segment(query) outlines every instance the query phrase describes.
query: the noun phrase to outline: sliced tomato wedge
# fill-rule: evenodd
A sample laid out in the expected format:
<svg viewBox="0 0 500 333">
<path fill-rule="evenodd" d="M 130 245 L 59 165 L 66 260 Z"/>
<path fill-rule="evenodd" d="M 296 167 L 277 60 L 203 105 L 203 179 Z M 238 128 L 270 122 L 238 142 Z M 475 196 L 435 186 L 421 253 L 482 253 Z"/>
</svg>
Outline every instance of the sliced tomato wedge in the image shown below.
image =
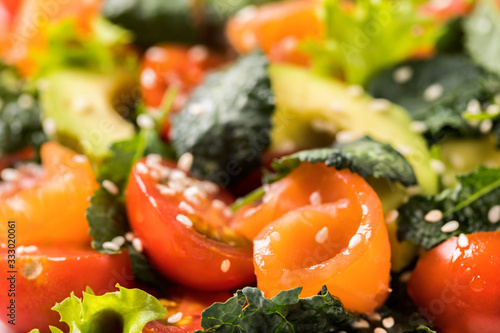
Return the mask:
<svg viewBox="0 0 500 333">
<path fill-rule="evenodd" d="M 66 244 L 85 244 L 90 242 L 89 229 L 85 214 L 89 203 L 88 199 L 98 187 L 91 165 L 87 158 L 72 151 L 54 142 L 48 142 L 43 145 L 41 151 L 42 167 L 30 164 L 18 169 L 4 169 L 1 174 L 9 179 L 0 183 L 0 242 L 7 244 L 8 221 L 16 221 L 17 245 Z"/>
<path fill-rule="evenodd" d="M 254 238 L 254 260 L 258 286 L 269 297 L 276 295 L 279 291 L 301 286 L 303 288 L 301 296 L 306 297 L 317 294 L 323 285 L 327 286 L 331 293 L 339 297 L 347 309 L 362 313 L 371 313 L 384 302 L 389 293 L 390 261 L 390 246 L 380 201 L 371 187 L 358 175 L 346 170 L 338 171 L 323 164 L 303 163 L 288 176 L 270 186 L 260 206 L 246 209 L 240 219 L 235 218 L 235 226 L 246 235 Z"/>
<path fill-rule="evenodd" d="M 66 331 L 70 328 L 64 323 L 59 323 L 60 315 L 51 309 L 57 302 L 61 302 L 73 292 L 80 298 L 88 285 L 98 295 L 115 290 L 116 283 L 126 287 L 134 287 L 134 277 L 132 273 L 129 255 L 125 252 L 111 255 L 100 253 L 88 247 L 37 247 L 31 246 L 22 248 L 17 247 L 17 251 L 14 269 L 10 268 L 9 254 L 8 249 L 2 248 L 0 259 L 2 270 L 2 277 L 0 281 L 0 288 L 5 291 L 0 294 L 1 304 L 8 305 L 15 299 L 15 325 L 7 325 L 16 332 L 27 332 L 34 328 L 40 328 L 42 333 L 49 332 L 48 326 L 53 325 Z M 7 324 L 12 319 L 9 315 L 11 310 L 3 308 L 1 321 Z M 18 273 L 8 273 L 14 270 Z"/>
<path fill-rule="evenodd" d="M 173 163 L 162 161 L 158 155 L 151 155 L 136 164 L 132 171 L 126 194 L 126 203 L 131 227 L 144 246 L 144 251 L 156 268 L 167 277 L 184 285 L 205 290 L 225 290 L 251 283 L 256 279 L 253 270 L 251 242 L 228 227 L 228 222 L 231 217 L 227 204 L 232 201 L 232 197 L 213 183 L 192 178 Z"/>
<path fill-rule="evenodd" d="M 259 47 L 274 61 L 287 62 L 303 65 L 309 63 L 309 57 L 299 49 L 300 42 L 309 39 L 320 39 L 324 33 L 324 28 L 319 13 L 322 2 L 314 0 L 290 0 L 281 2 L 267 4 L 257 7 L 247 7 L 238 12 L 228 23 L 226 32 L 231 45 L 240 53 L 248 53 Z"/>
</svg>

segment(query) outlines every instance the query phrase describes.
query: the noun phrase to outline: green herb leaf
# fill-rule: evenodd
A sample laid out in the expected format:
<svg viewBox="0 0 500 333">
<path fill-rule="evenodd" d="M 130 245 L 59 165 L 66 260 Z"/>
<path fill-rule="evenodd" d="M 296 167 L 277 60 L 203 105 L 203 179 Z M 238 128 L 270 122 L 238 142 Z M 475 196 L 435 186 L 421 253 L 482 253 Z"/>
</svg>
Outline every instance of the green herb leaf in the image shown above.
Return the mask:
<svg viewBox="0 0 500 333">
<path fill-rule="evenodd" d="M 340 170 L 346 168 L 365 177 L 372 176 L 378 178 L 386 178 L 392 181 L 401 183 L 407 186 L 416 185 L 417 181 L 413 169 L 404 156 L 394 149 L 391 145 L 374 140 L 369 137 L 365 137 L 352 143 L 341 145 L 337 145 L 333 148 L 327 148 L 307 150 L 283 157 L 273 162 L 273 168 L 277 171 L 280 178 L 286 175 L 303 162 L 322 163 Z"/>
<path fill-rule="evenodd" d="M 408 0 L 395 1 L 383 0 L 379 1 L 365 0 L 352 2 L 348 8 L 342 0 L 325 0 L 324 5 L 324 15 L 326 38 L 322 45 L 311 43 L 305 46 L 311 51 L 315 65 L 319 70 L 345 78 L 348 83 L 365 84 L 370 78 L 381 70 L 406 59 L 420 50 L 433 46 L 439 35 L 439 23 L 423 18 L 418 12 L 417 5 L 420 1 Z M 419 30 L 418 34 L 414 33 L 417 26 Z"/>
<path fill-rule="evenodd" d="M 215 303 L 202 312 L 201 326 L 205 330 L 196 332 L 297 332 L 324 332 L 332 328 L 342 328 L 351 322 L 353 318 L 349 313 L 345 311 L 339 299 L 331 295 L 324 286 L 319 295 L 306 298 L 299 298 L 301 287 L 281 292 L 271 299 L 265 298 L 263 292 L 256 288 L 248 287 L 238 291 L 235 295 L 224 303 Z"/>
<path fill-rule="evenodd" d="M 429 60 L 411 61 L 397 66 L 382 73 L 369 83 L 368 91 L 375 97 L 387 99 L 406 108 L 414 120 L 423 122 L 426 128 L 425 135 L 430 143 L 435 143 L 448 136 L 471 136 L 478 135 L 479 131 L 463 117 L 471 103 L 477 103 L 482 111 L 493 101 L 495 95 L 500 92 L 500 79 L 494 75 L 488 74 L 472 63 L 470 59 L 462 55 L 441 55 Z M 397 82 L 398 72 L 407 71 L 409 78 L 403 82 Z"/>
<path fill-rule="evenodd" d="M 61 317 L 61 322 L 65 322 L 70 328 L 69 333 L 82 333 L 111 332 L 120 331 L 124 333 L 141 333 L 145 325 L 151 321 L 163 318 L 167 312 L 160 302 L 153 296 L 139 289 L 129 289 L 122 287 L 117 284 L 119 291 L 115 292 L 110 292 L 100 296 L 96 296 L 92 293 L 83 292 L 83 300 L 72 294 L 60 303 L 56 303 L 52 310 L 57 311 Z M 62 331 L 54 327 L 50 327 L 52 333 L 62 333 Z M 33 330 L 32 333 L 38 332 L 38 330 Z"/>
<path fill-rule="evenodd" d="M 32 146 L 37 148 L 46 140 L 46 136 L 43 131 L 40 120 L 40 112 L 36 90 L 24 81 L 15 68 L 7 65 L 0 61 L 0 157 L 18 151 L 27 146 Z"/>
<path fill-rule="evenodd" d="M 498 60 L 500 57 L 500 8 L 494 1 L 488 0 L 477 2 L 474 12 L 465 20 L 464 29 L 465 27 L 465 45 L 467 50 L 476 63 L 490 71 L 500 75 L 500 63 Z"/>
<path fill-rule="evenodd" d="M 467 234 L 477 232 L 499 230 L 499 225 L 489 221 L 489 210 L 500 202 L 500 169 L 481 167 L 474 171 L 457 177 L 458 185 L 454 188 L 445 190 L 440 193 L 430 196 L 415 196 L 399 209 L 400 221 L 398 225 L 398 236 L 404 240 L 409 240 L 426 248 L 431 248 L 448 239 L 461 233 Z M 425 215 L 432 210 L 440 210 L 444 215 L 439 221 L 430 223 L 425 220 Z M 440 229 L 449 221 L 457 221 L 459 225 L 458 229 L 450 232 L 444 232 Z"/>
<path fill-rule="evenodd" d="M 428 327 L 420 327 L 410 331 L 406 331 L 403 333 L 437 333 L 437 332 Z"/>
<path fill-rule="evenodd" d="M 173 120 L 173 143 L 179 155 L 189 152 L 193 154 L 194 159 L 191 171 L 196 177 L 207 178 L 224 186 L 232 184 L 246 175 L 252 170 L 260 167 L 261 161 L 261 153 L 270 143 L 269 133 L 271 128 L 271 116 L 274 110 L 274 100 L 267 71 L 269 61 L 260 53 L 255 53 L 239 59 L 232 67 L 224 71 L 209 74 L 204 81 L 192 94 L 186 106 Z"/>
</svg>

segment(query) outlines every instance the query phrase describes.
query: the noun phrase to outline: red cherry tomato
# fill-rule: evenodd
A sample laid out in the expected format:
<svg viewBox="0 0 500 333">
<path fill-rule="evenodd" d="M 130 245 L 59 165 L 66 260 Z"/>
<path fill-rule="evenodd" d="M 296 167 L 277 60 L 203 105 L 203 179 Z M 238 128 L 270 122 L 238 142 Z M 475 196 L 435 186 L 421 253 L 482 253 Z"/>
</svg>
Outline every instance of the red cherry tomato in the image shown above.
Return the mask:
<svg viewBox="0 0 500 333">
<path fill-rule="evenodd" d="M 253 267 L 251 242 L 234 232 L 227 226 L 230 218 L 227 203 L 233 200 L 227 193 L 213 183 L 198 180 L 191 178 L 173 164 L 159 160 L 153 154 L 135 164 L 132 171 L 126 194 L 127 209 L 131 226 L 137 237 L 142 240 L 146 254 L 157 269 L 166 276 L 184 285 L 205 290 L 226 290 L 253 282 L 255 278 Z"/>
<path fill-rule="evenodd" d="M 442 332 L 451 333 L 470 333 L 474 332 L 489 333 L 498 332 L 500 325 L 500 264 L 500 232 L 483 232 L 462 236 L 460 243 L 458 237 L 452 238 L 429 251 L 418 262 L 408 283 L 408 293 L 423 315 L 438 326 Z"/>
<path fill-rule="evenodd" d="M 141 90 L 146 106 L 153 108 L 158 108 L 161 104 L 165 93 L 169 87 L 176 87 L 178 90 L 174 103 L 173 112 L 180 110 L 184 105 L 191 90 L 200 83 L 202 82 L 207 71 L 218 67 L 225 63 L 226 59 L 222 55 L 209 50 L 204 46 L 199 45 L 190 47 L 181 45 L 169 44 L 163 44 L 148 48 L 142 61 L 140 80 L 141 84 Z M 164 137 L 168 137 L 169 123 L 167 122 L 163 131 Z"/>
<path fill-rule="evenodd" d="M 1 321 L 5 323 L 15 332 L 27 332 L 34 328 L 39 328 L 42 333 L 49 332 L 48 326 L 52 325 L 68 331 L 67 325 L 59 322 L 59 314 L 50 309 L 57 302 L 61 302 L 73 292 L 80 298 L 88 285 L 97 295 L 116 290 L 115 285 L 116 283 L 129 288 L 134 286 L 134 277 L 132 273 L 130 259 L 126 252 L 111 255 L 100 253 L 90 248 L 48 247 L 40 247 L 31 249 L 28 253 L 21 253 L 19 246 L 14 270 L 18 273 L 11 274 L 8 249 L 2 248 L 0 259 L 2 274 L 0 281 L 0 287 L 4 292 L 0 293 L 1 304 L 5 306 L 1 314 Z M 15 326 L 7 323 L 13 318 L 8 316 L 12 311 L 5 308 L 11 303 L 15 299 Z M 14 274 L 16 279 L 11 279 Z M 13 294 L 9 294 L 11 289 Z"/>
</svg>

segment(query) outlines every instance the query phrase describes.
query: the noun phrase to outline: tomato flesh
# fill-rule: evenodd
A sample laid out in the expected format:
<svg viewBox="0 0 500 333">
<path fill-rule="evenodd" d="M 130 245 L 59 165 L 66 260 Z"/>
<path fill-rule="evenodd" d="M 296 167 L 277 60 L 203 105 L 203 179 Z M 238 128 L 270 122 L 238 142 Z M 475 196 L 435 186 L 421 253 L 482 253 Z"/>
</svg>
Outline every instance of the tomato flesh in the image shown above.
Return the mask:
<svg viewBox="0 0 500 333">
<path fill-rule="evenodd" d="M 134 277 L 132 273 L 130 259 L 126 252 L 111 255 L 100 253 L 88 247 L 41 247 L 36 248 L 28 253 L 24 253 L 18 250 L 15 266 L 15 284 L 16 326 L 8 325 L 15 332 L 27 332 L 34 328 L 39 328 L 42 333 L 49 332 L 48 325 L 59 327 L 64 330 L 68 330 L 67 325 L 59 322 L 59 314 L 51 309 L 57 302 L 61 302 L 73 292 L 80 298 L 88 285 L 97 295 L 116 290 L 115 285 L 116 283 L 129 288 L 134 286 Z M 11 281 L 7 279 L 9 276 L 7 249 L 2 248 L 2 254 L 0 260 L 3 273 L 0 286 L 5 292 L 0 294 L 1 304 L 10 304 L 12 298 L 7 293 L 11 286 Z M 2 311 L 1 322 L 7 323 L 11 318 L 7 316 L 7 311 Z"/>
<path fill-rule="evenodd" d="M 408 282 L 408 293 L 422 314 L 429 320 L 435 323 L 443 332 L 454 333 L 483 332 L 481 333 L 497 332 L 500 325 L 500 276 L 497 272 L 500 268 L 500 259 L 498 255 L 500 248 L 500 232 L 483 232 L 467 235 L 468 245 L 464 247 L 459 246 L 457 237 L 452 238 L 429 251 L 419 261 Z"/>
<path fill-rule="evenodd" d="M 390 246 L 380 201 L 369 185 L 358 175 L 346 170 L 338 171 L 323 164 L 303 163 L 288 176 L 276 183 L 270 186 L 260 206 L 246 212 L 246 220 L 235 221 L 248 237 L 259 231 L 254 238 L 254 262 L 258 286 L 269 297 L 276 295 L 279 291 L 301 286 L 303 288 L 301 296 L 306 297 L 317 294 L 323 285 L 327 286 L 331 293 L 339 297 L 347 309 L 362 313 L 370 313 L 383 304 L 389 293 L 390 259 Z"/>
<path fill-rule="evenodd" d="M 0 242 L 7 244 L 7 221 L 16 221 L 16 229 L 17 245 L 65 244 L 85 244 L 90 242 L 89 229 L 85 214 L 89 204 L 88 197 L 92 195 L 98 185 L 89 161 L 84 157 L 54 142 L 49 142 L 44 144 L 41 150 L 42 169 L 31 166 L 32 171 L 19 170 L 17 179 L 0 184 L 0 238 Z"/>
<path fill-rule="evenodd" d="M 126 194 L 127 208 L 131 226 L 137 237 L 141 239 L 146 254 L 158 270 L 170 279 L 187 286 L 205 290 L 225 290 L 251 283 L 256 279 L 253 270 L 251 242 L 233 231 L 228 226 L 229 217 L 227 203 L 233 199 L 215 184 L 190 178 L 186 173 L 176 168 L 175 164 L 157 160 L 151 155 L 136 164 L 132 171 Z"/>
</svg>

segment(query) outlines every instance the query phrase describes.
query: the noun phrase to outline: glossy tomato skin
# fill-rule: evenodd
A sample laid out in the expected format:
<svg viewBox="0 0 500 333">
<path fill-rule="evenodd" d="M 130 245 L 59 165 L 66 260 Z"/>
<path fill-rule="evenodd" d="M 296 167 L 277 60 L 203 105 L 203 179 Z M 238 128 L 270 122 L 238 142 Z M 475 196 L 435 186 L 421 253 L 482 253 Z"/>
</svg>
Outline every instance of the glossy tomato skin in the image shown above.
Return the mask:
<svg viewBox="0 0 500 333">
<path fill-rule="evenodd" d="M 459 247 L 457 237 L 452 238 L 429 251 L 418 262 L 408 283 L 408 292 L 421 313 L 429 320 L 435 323 L 442 333 L 464 333 L 475 332 L 488 333 L 498 332 L 500 327 L 500 265 L 500 232 L 484 232 L 467 235 L 469 243 L 466 247 Z"/>
<path fill-rule="evenodd" d="M 38 327 L 42 333 L 49 332 L 49 325 L 56 326 L 64 330 L 68 329 L 67 325 L 59 322 L 60 317 L 58 313 L 51 310 L 54 305 L 68 297 L 72 291 L 80 298 L 88 285 L 98 295 L 115 290 L 116 283 L 129 288 L 134 286 L 134 277 L 132 273 L 130 259 L 126 252 L 111 255 L 100 253 L 90 248 L 48 247 L 39 247 L 34 253 L 17 253 L 15 280 L 9 280 L 12 276 L 8 265 L 6 249 L 2 249 L 0 260 L 2 271 L 2 277 L 0 281 L 0 288 L 6 292 L 0 293 L 1 304 L 10 304 L 11 299 L 15 299 L 16 310 L 15 325 L 7 325 L 15 332 L 24 333 Z M 11 289 L 11 281 L 15 281 L 15 298 L 9 296 L 7 290 Z M 12 319 L 5 315 L 8 313 L 2 310 L 1 321 L 6 323 Z"/>
<path fill-rule="evenodd" d="M 133 168 L 126 193 L 126 204 L 131 227 L 138 238 L 142 241 L 145 253 L 157 269 L 165 276 L 181 284 L 203 290 L 226 290 L 245 285 L 255 281 L 253 269 L 251 242 L 246 246 L 232 246 L 220 241 L 215 240 L 200 233 L 192 226 L 187 226 L 179 221 L 178 215 L 199 219 L 200 205 L 193 204 L 181 194 L 162 194 L 158 186 L 158 180 L 154 178 L 152 172 L 144 173 L 137 165 L 148 165 L 147 159 L 143 159 Z M 220 202 L 227 201 L 228 195 L 222 189 L 218 189 L 218 194 L 210 197 L 205 206 L 213 207 L 209 201 L 217 198 Z M 203 208 L 204 219 L 210 220 L 215 216 L 224 221 L 223 217 L 216 213 L 213 208 Z M 193 214 L 189 214 L 179 208 L 181 201 L 188 202 L 194 209 Z M 161 168 L 168 167 L 178 175 L 181 171 L 175 168 L 175 164 L 171 163 L 161 162 Z M 226 262 L 223 269 L 223 262 Z"/>
</svg>

